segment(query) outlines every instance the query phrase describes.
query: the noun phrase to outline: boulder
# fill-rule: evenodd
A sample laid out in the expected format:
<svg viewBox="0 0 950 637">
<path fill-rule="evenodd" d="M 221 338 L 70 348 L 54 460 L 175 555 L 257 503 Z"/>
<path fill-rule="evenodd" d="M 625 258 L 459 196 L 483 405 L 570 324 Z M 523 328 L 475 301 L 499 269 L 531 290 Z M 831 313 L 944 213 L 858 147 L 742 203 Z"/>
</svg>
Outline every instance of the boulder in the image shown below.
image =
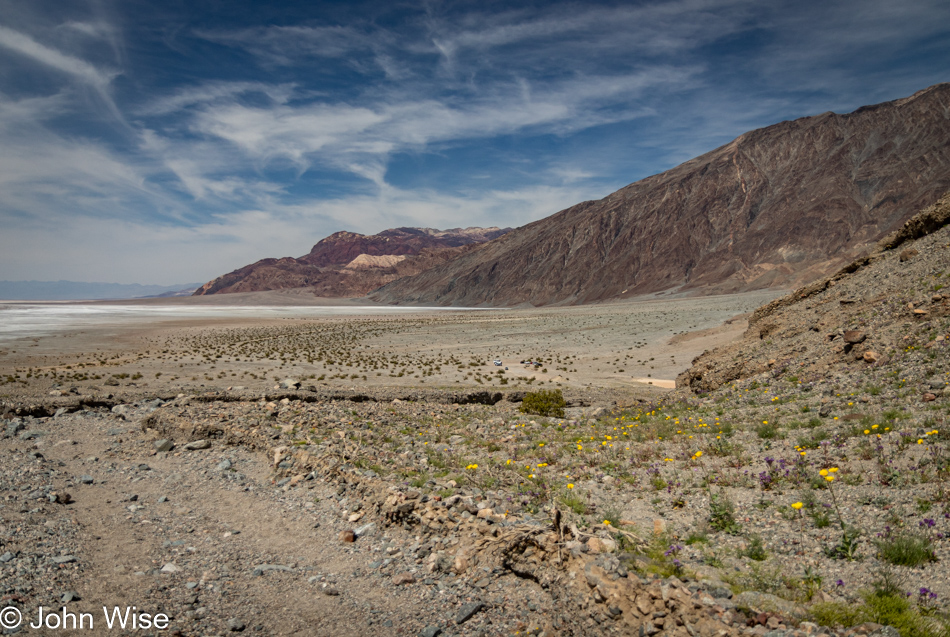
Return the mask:
<svg viewBox="0 0 950 637">
<path fill-rule="evenodd" d="M 775 595 L 756 591 L 746 591 L 736 596 L 733 600 L 737 608 L 749 610 L 756 614 L 767 613 L 775 613 L 800 620 L 806 618 L 808 614 L 805 608 L 799 604 L 785 600 Z"/>
<path fill-rule="evenodd" d="M 844 341 L 849 344 L 857 344 L 861 343 L 865 341 L 867 337 L 865 333 L 861 331 L 857 330 L 848 330 L 844 332 L 843 337 Z"/>
</svg>

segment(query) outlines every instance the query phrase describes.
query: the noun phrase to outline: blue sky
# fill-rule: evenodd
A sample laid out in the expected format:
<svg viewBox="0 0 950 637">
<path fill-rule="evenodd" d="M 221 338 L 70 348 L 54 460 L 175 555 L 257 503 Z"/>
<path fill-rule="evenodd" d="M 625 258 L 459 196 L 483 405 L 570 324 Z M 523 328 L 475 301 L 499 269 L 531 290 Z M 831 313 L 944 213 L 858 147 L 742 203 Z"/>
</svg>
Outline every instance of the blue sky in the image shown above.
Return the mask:
<svg viewBox="0 0 950 637">
<path fill-rule="evenodd" d="M 369 233 L 396 226 L 519 226 L 676 165 L 760 126 L 830 110 L 842 112 L 909 94 L 950 78 L 950 4 L 944 0 L 844 0 L 840 1 L 684 0 L 653 2 L 262 2 L 233 0 L 95 1 L 0 0 L 0 279 L 72 280 L 156 284 L 206 280 L 262 257 L 306 254 L 314 242 L 338 229 Z"/>
</svg>

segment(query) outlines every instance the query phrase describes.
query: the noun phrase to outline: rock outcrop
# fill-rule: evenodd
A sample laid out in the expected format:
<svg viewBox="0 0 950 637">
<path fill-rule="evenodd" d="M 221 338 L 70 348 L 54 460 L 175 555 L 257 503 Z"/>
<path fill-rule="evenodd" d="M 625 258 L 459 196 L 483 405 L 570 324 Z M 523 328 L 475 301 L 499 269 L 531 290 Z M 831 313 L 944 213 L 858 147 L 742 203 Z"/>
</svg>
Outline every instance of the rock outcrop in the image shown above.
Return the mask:
<svg viewBox="0 0 950 637">
<path fill-rule="evenodd" d="M 708 293 L 724 293 L 771 287 L 792 287 L 837 270 L 950 188 L 950 84 L 939 84 L 900 100 L 861 108 L 849 114 L 830 113 L 784 122 L 745 134 L 723 146 L 668 171 L 631 184 L 601 200 L 584 202 L 511 232 L 471 252 L 409 278 L 403 278 L 374 293 L 370 298 L 389 303 L 461 305 L 574 304 L 621 298 L 671 289 Z"/>
<path fill-rule="evenodd" d="M 900 229 L 883 239 L 871 253 L 852 262 L 832 276 L 811 283 L 756 310 L 749 319 L 749 328 L 739 342 L 707 352 L 694 360 L 691 367 L 677 378 L 677 385 L 698 392 L 712 392 L 727 383 L 764 374 L 774 377 L 818 378 L 830 370 L 898 367 L 905 351 L 940 347 L 947 338 L 942 320 L 950 314 L 950 296 L 944 294 L 946 272 L 950 271 L 950 192 L 933 205 L 908 220 Z M 926 339 L 916 334 L 927 331 Z M 943 380 L 937 386 L 943 390 Z"/>
<path fill-rule="evenodd" d="M 470 247 L 503 235 L 510 229 L 488 228 L 459 228 L 442 231 L 428 228 L 400 228 L 387 230 L 375 235 L 365 235 L 348 232 L 337 232 L 315 244 L 309 253 L 299 258 L 288 257 L 263 259 L 217 278 L 200 287 L 193 295 L 198 296 L 214 294 L 311 287 L 317 297 L 358 297 L 399 278 L 413 275 L 465 253 Z"/>
</svg>

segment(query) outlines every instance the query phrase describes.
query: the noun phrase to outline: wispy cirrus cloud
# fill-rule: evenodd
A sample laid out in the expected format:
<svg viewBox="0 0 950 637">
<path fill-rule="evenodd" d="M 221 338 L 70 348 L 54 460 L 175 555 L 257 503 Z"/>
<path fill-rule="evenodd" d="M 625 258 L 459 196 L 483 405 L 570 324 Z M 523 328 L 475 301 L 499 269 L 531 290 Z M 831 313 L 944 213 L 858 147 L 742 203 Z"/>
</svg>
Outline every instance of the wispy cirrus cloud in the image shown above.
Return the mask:
<svg viewBox="0 0 950 637">
<path fill-rule="evenodd" d="M 201 3 L 121 3 L 114 0 L 7 0 L 0 10 L 0 269 L 74 278 L 78 265 L 89 279 L 152 282 L 209 278 L 263 256 L 305 253 L 315 240 L 340 229 L 371 232 L 394 226 L 520 225 L 670 167 L 753 128 L 784 119 L 893 99 L 950 77 L 950 6 L 940 0 L 884 1 L 653 0 L 622 3 L 549 2 L 516 6 L 479 3 L 265 4 L 235 0 L 227 13 L 210 11 Z"/>
<path fill-rule="evenodd" d="M 27 35 L 0 25 L 0 46 L 68 75 L 96 88 L 100 92 L 105 93 L 112 80 L 118 75 L 118 71 L 109 71 L 101 69 L 81 59 L 63 53 L 36 41 Z"/>
</svg>

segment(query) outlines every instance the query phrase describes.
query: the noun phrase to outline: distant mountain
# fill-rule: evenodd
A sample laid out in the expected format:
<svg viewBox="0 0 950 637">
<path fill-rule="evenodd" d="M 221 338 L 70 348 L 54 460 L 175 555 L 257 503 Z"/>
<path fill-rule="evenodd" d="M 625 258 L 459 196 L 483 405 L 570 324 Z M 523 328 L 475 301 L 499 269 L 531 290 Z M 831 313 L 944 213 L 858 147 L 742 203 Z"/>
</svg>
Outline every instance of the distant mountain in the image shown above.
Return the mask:
<svg viewBox="0 0 950 637">
<path fill-rule="evenodd" d="M 859 109 L 847 115 L 828 113 L 781 123 L 747 133 L 728 144 L 663 173 L 636 182 L 598 201 L 584 202 L 502 236 L 452 260 L 386 286 L 370 295 L 376 301 L 407 304 L 492 305 L 587 303 L 673 289 L 706 293 L 723 293 L 771 287 L 792 287 L 834 271 L 950 189 L 950 84 L 939 84 L 903 99 Z"/>
<path fill-rule="evenodd" d="M 191 294 L 200 284 L 179 284 L 170 286 L 108 283 L 94 283 L 67 281 L 0 281 L 0 300 L 87 300 L 128 299 L 155 296 L 183 296 Z"/>
<path fill-rule="evenodd" d="M 372 236 L 348 232 L 338 232 L 318 242 L 307 255 L 297 258 L 289 257 L 264 259 L 219 277 L 201 286 L 193 295 L 202 295 L 308 287 L 318 296 L 335 298 L 358 297 L 399 278 L 416 274 L 467 252 L 472 246 L 501 236 L 510 230 L 493 227 L 438 230 L 427 228 L 399 228 L 386 230 Z"/>
</svg>

